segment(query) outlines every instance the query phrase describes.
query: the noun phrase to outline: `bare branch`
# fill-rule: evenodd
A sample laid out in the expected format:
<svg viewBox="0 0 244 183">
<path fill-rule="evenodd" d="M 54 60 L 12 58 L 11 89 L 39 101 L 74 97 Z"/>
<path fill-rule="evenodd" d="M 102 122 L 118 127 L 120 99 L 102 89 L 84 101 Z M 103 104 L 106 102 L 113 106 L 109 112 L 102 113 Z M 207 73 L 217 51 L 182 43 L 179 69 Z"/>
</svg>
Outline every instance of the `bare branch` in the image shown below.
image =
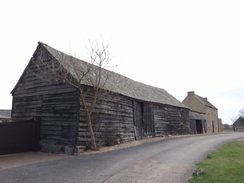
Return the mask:
<svg viewBox="0 0 244 183">
<path fill-rule="evenodd" d="M 239 112 L 239 116 L 244 117 L 244 106 Z"/>
</svg>

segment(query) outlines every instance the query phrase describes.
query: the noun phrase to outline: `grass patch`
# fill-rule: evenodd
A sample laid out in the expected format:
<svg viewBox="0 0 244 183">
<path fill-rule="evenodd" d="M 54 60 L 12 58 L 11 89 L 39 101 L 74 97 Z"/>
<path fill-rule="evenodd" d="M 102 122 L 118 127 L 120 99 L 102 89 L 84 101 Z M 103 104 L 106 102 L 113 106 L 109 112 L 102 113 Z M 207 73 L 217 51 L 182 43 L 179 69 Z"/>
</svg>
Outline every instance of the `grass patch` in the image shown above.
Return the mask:
<svg viewBox="0 0 244 183">
<path fill-rule="evenodd" d="M 239 141 L 235 141 L 227 144 L 215 152 L 208 156 L 209 158 L 206 159 L 200 163 L 199 164 L 197 170 L 193 174 L 198 176 L 193 176 L 193 178 L 189 180 L 189 183 L 244 183 L 244 142 Z M 198 174 L 198 169 L 204 170 L 204 173 Z"/>
</svg>

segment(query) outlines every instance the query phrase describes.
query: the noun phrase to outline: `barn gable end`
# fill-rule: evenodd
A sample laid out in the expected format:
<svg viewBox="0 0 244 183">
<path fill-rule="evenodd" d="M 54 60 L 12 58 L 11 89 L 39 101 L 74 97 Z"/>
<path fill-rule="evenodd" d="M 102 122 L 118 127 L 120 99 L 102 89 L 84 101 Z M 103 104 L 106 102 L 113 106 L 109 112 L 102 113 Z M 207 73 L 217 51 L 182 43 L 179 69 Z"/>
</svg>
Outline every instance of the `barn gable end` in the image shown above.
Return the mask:
<svg viewBox="0 0 244 183">
<path fill-rule="evenodd" d="M 78 121 L 79 116 L 78 115 L 79 107 L 77 91 L 76 89 L 68 85 L 61 83 L 50 83 L 38 77 L 38 70 L 36 69 L 34 64 L 30 61 L 15 87 L 11 92 L 13 96 L 12 113 L 12 117 L 13 121 L 28 120 L 32 118 L 37 118 L 41 121 L 40 132 L 40 144 L 42 151 L 61 153 L 73 154 L 76 141 Z M 37 50 L 36 50 L 31 59 L 37 59 L 41 52 L 43 58 L 47 58 L 51 55 L 42 47 L 38 46 Z"/>
<path fill-rule="evenodd" d="M 244 132 L 244 117 L 239 117 L 233 124 L 233 130 L 235 131 L 239 131 Z"/>
</svg>

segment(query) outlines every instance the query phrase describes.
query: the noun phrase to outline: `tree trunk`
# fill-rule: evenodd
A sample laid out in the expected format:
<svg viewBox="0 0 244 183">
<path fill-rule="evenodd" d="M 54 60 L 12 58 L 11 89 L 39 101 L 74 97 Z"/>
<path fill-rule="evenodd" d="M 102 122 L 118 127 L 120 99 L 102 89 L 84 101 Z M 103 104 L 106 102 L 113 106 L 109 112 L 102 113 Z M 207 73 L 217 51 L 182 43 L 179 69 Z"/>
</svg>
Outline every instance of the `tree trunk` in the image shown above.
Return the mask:
<svg viewBox="0 0 244 183">
<path fill-rule="evenodd" d="M 87 115 L 87 120 L 88 130 L 90 134 L 91 144 L 91 149 L 96 151 L 97 150 L 98 150 L 96 139 L 94 131 L 92 126 L 92 122 L 91 115 Z"/>
</svg>

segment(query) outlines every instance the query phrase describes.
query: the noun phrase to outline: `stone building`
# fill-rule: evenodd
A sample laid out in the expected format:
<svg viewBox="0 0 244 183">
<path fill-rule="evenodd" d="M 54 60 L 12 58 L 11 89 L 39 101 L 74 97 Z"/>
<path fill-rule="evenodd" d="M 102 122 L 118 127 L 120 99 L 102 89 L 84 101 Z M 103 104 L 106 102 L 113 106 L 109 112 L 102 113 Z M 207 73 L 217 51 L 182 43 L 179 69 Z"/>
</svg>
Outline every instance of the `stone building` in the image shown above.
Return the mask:
<svg viewBox="0 0 244 183">
<path fill-rule="evenodd" d="M 208 99 L 195 94 L 194 90 L 190 92 L 188 92 L 188 94 L 186 98 L 184 99 L 182 103 L 186 105 L 186 106 L 190 108 L 190 110 L 205 114 L 205 117 L 206 121 L 203 125 L 205 129 L 204 132 L 207 133 L 212 133 L 221 132 L 221 121 L 218 117 L 218 109 L 212 104 L 208 101 Z"/>
</svg>

